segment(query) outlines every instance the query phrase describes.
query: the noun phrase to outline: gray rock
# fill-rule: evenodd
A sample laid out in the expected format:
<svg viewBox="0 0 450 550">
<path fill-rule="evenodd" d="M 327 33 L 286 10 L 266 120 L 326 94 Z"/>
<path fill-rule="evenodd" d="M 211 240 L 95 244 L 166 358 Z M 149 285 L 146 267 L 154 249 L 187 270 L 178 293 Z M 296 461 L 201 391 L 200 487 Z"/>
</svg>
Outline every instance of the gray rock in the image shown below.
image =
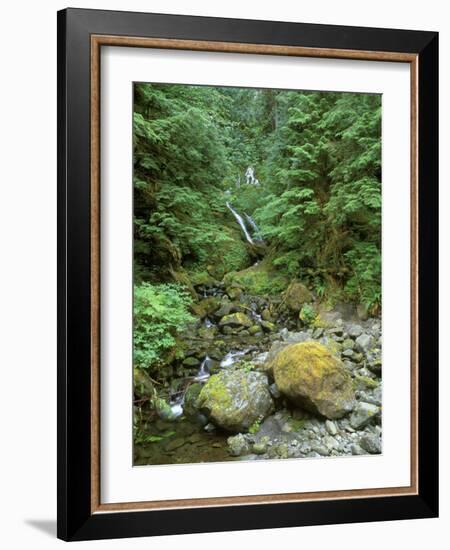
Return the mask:
<svg viewBox="0 0 450 550">
<path fill-rule="evenodd" d="M 350 448 L 352 455 L 362 455 L 366 454 L 366 451 L 359 446 L 361 445 L 356 444 L 352 444 L 350 447 Z"/>
<path fill-rule="evenodd" d="M 333 421 L 329 420 L 326 420 L 325 424 L 326 430 L 327 430 L 329 434 L 333 436 L 337 434 L 337 430 L 336 425 Z"/>
<path fill-rule="evenodd" d="M 347 327 L 347 332 L 350 337 L 354 339 L 360 336 L 363 332 L 363 330 L 361 326 L 357 324 L 352 324 Z"/>
<path fill-rule="evenodd" d="M 259 441 L 255 442 L 252 449 L 254 454 L 260 455 L 266 453 L 267 450 L 269 445 L 270 441 L 269 437 L 265 436 L 261 438 L 260 437 Z"/>
<path fill-rule="evenodd" d="M 381 376 L 382 368 L 382 364 L 381 359 L 375 359 L 373 360 L 368 362 L 367 366 L 369 370 L 378 376 Z"/>
<path fill-rule="evenodd" d="M 356 338 L 355 342 L 356 346 L 356 349 L 361 352 L 367 352 L 373 345 L 373 337 L 368 334 L 364 333 L 362 334 Z"/>
<path fill-rule="evenodd" d="M 380 454 L 382 449 L 381 442 L 381 438 L 375 434 L 369 433 L 365 433 L 360 439 L 359 443 L 361 447 L 366 451 L 371 454 Z"/>
<path fill-rule="evenodd" d="M 251 449 L 248 442 L 243 434 L 238 434 L 235 436 L 230 437 L 226 440 L 229 448 L 229 451 L 232 456 L 239 456 L 249 454 Z"/>
<path fill-rule="evenodd" d="M 353 350 L 355 345 L 354 341 L 350 338 L 346 338 L 343 342 L 342 344 L 342 348 L 345 350 Z"/>
<path fill-rule="evenodd" d="M 311 446 L 312 451 L 322 456 L 328 456 L 329 454 L 329 449 L 327 449 L 327 447 L 319 443 L 313 443 Z"/>
<path fill-rule="evenodd" d="M 269 388 L 270 393 L 274 399 L 277 399 L 281 397 L 281 394 L 276 383 L 274 383 L 270 385 Z"/>
<path fill-rule="evenodd" d="M 350 418 L 350 423 L 353 428 L 359 430 L 363 428 L 369 424 L 380 412 L 380 408 L 374 404 L 363 402 L 359 402 L 354 409 Z"/>
<path fill-rule="evenodd" d="M 280 332 L 280 334 L 284 342 L 289 343 L 297 343 L 304 342 L 310 340 L 311 340 L 312 335 L 305 331 L 295 332 L 291 332 L 284 329 Z"/>
</svg>

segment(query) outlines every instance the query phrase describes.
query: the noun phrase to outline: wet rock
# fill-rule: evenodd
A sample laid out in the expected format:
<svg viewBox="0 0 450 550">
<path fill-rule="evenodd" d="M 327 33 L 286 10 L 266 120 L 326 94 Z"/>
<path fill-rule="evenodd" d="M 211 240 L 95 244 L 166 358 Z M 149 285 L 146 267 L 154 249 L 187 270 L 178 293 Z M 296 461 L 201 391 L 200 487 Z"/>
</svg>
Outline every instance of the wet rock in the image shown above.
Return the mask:
<svg viewBox="0 0 450 550">
<path fill-rule="evenodd" d="M 196 402 L 197 407 L 209 417 L 212 422 L 228 431 L 235 432 L 247 431 L 251 425 L 265 418 L 273 409 L 273 402 L 270 394 L 267 376 L 261 372 L 241 370 L 225 370 L 212 376 L 203 387 Z"/>
<path fill-rule="evenodd" d="M 171 406 L 164 399 L 160 398 L 155 398 L 152 402 L 154 408 L 156 412 L 160 419 L 169 421 L 173 421 L 180 417 L 178 413 L 173 411 Z"/>
<path fill-rule="evenodd" d="M 287 346 L 277 354 L 272 364 L 275 381 L 281 393 L 286 396 L 295 404 L 312 412 L 317 413 L 330 419 L 340 418 L 353 409 L 355 397 L 353 390 L 351 377 L 340 361 L 324 346 L 316 342 L 306 342 Z"/>
<path fill-rule="evenodd" d="M 379 407 L 373 404 L 364 402 L 359 402 L 354 409 L 350 418 L 350 423 L 353 428 L 359 430 L 363 428 L 369 424 L 378 415 L 380 411 Z"/>
</svg>

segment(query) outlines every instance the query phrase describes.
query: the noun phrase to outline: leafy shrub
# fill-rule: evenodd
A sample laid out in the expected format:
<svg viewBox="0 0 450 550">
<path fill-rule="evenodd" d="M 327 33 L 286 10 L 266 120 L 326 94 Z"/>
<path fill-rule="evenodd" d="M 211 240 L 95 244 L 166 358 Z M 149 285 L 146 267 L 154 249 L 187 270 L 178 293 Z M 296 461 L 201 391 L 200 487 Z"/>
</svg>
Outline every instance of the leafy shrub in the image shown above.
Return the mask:
<svg viewBox="0 0 450 550">
<path fill-rule="evenodd" d="M 134 365 L 139 368 L 149 368 L 163 364 L 169 353 L 175 349 L 177 334 L 185 328 L 187 324 L 194 319 L 187 309 L 192 302 L 192 297 L 178 284 L 157 284 L 143 283 L 134 287 Z"/>
</svg>

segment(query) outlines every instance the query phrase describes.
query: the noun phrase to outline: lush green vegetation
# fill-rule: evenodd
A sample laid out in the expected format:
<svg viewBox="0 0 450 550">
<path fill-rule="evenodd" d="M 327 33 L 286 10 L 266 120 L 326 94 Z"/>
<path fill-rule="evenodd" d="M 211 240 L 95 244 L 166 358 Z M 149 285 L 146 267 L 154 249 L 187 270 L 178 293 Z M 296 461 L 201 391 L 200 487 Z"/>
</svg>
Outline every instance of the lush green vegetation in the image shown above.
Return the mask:
<svg viewBox="0 0 450 550">
<path fill-rule="evenodd" d="M 134 363 L 137 368 L 147 368 L 162 367 L 168 359 L 176 343 L 176 338 L 179 333 L 193 318 L 187 307 L 192 303 L 192 299 L 184 289 L 176 284 L 152 284 L 144 282 L 135 286 L 134 293 Z"/>
<path fill-rule="evenodd" d="M 137 84 L 135 88 L 134 135 L 135 364 L 146 368 L 162 364 L 173 350 L 177 336 L 193 318 L 188 310 L 196 282 L 209 278 L 235 280 L 262 294 L 278 294 L 294 278 L 303 281 L 320 300 L 361 302 L 369 311 L 378 312 L 381 299 L 381 98 L 377 95 L 221 88 L 175 85 Z M 251 215 L 258 225 L 265 244 L 263 251 L 248 246 L 235 220 L 225 205 L 228 200 L 239 212 Z M 261 185 L 246 185 L 244 173 L 250 164 Z M 263 256 L 258 271 L 240 273 Z"/>
</svg>

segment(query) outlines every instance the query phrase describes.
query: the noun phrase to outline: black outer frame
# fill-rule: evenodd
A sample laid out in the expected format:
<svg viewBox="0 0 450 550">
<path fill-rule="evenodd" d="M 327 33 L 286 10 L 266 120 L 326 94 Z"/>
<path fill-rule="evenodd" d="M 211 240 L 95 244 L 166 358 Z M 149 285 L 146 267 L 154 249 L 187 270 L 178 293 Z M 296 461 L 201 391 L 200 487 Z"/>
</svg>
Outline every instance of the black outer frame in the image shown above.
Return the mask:
<svg viewBox="0 0 450 550">
<path fill-rule="evenodd" d="M 58 426 L 58 513 L 57 536 L 64 540 L 77 540 L 221 531 L 436 517 L 438 511 L 438 33 L 430 32 L 184 16 L 80 9 L 69 8 L 58 12 Z M 90 34 L 100 34 L 326 48 L 411 53 L 419 55 L 418 131 L 419 135 L 418 189 L 419 287 L 419 380 L 419 491 L 419 495 L 284 503 L 91 514 L 90 373 Z"/>
</svg>

